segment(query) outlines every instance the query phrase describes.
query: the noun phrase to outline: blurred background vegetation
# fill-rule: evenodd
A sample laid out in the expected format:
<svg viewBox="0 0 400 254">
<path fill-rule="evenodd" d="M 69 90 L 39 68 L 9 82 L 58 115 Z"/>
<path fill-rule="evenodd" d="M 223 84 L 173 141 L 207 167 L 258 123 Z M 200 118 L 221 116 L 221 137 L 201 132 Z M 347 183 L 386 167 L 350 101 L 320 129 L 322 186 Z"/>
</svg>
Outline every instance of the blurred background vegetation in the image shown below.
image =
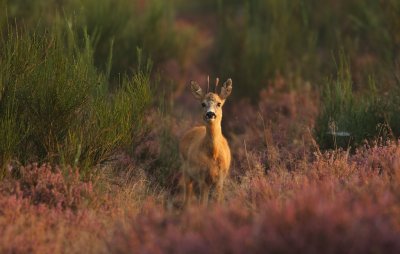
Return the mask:
<svg viewBox="0 0 400 254">
<path fill-rule="evenodd" d="M 362 144 L 365 139 L 398 137 L 400 133 L 400 2 L 396 0 L 377 1 L 361 0 L 329 0 L 325 1 L 309 0 L 294 1 L 286 0 L 206 0 L 202 1 L 124 0 L 0 0 L 0 24 L 1 28 L 0 59 L 0 161 L 3 166 L 15 160 L 24 163 L 32 161 L 46 161 L 76 165 L 87 169 L 110 158 L 118 151 L 130 151 L 147 127 L 145 121 L 146 111 L 160 96 L 159 91 L 178 89 L 181 71 L 167 81 L 164 75 L 171 61 L 189 70 L 198 57 L 206 58 L 200 69 L 206 74 L 234 79 L 236 100 L 251 99 L 256 105 L 261 91 L 271 87 L 278 76 L 290 81 L 284 89 L 301 91 L 308 83 L 320 96 L 320 109 L 313 133 L 322 148 Z M 212 42 L 208 52 L 193 53 L 199 41 L 210 39 L 197 30 L 210 29 Z M 335 137 L 337 133 L 349 133 L 349 138 L 340 143 Z M 168 143 L 171 138 L 167 132 L 162 137 Z M 175 149 L 166 144 L 167 151 Z"/>
</svg>

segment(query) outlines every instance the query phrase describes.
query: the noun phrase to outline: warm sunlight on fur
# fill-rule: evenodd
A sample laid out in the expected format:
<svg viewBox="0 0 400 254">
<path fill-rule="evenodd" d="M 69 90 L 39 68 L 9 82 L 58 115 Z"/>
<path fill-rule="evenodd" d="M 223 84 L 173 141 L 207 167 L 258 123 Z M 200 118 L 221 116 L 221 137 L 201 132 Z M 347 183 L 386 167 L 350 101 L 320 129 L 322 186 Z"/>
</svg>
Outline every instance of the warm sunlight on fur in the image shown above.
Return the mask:
<svg viewBox="0 0 400 254">
<path fill-rule="evenodd" d="M 221 129 L 222 111 L 222 107 L 226 99 L 230 94 L 232 90 L 232 80 L 228 79 L 223 85 L 219 94 L 210 92 L 204 93 L 200 86 L 195 82 L 191 80 L 191 90 L 194 97 L 200 101 L 203 109 L 203 115 L 204 125 L 195 127 L 186 132 L 180 142 L 179 148 L 183 161 L 182 165 L 184 186 L 184 201 L 186 205 L 190 203 L 193 189 L 193 184 L 197 185 L 200 191 L 200 198 L 203 204 L 207 204 L 210 190 L 211 187 L 216 187 L 217 201 L 221 201 L 223 193 L 222 192 L 223 184 L 229 170 L 231 159 L 230 149 L 227 141 L 223 135 Z"/>
</svg>

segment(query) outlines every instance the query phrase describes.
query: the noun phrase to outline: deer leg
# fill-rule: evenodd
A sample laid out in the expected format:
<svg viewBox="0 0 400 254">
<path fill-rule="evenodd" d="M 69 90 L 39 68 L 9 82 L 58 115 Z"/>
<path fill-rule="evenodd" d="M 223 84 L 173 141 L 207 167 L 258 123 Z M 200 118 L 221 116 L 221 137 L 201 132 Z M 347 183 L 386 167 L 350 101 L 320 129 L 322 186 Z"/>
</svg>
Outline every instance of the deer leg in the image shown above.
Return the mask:
<svg viewBox="0 0 400 254">
<path fill-rule="evenodd" d="M 188 206 L 190 203 L 192 194 L 193 186 L 192 180 L 185 171 L 184 169 L 182 172 L 182 176 L 183 198 L 183 202 L 184 206 Z M 188 165 L 183 164 L 183 169 Z"/>
<path fill-rule="evenodd" d="M 210 186 L 206 183 L 204 181 L 201 185 L 201 200 L 202 204 L 206 206 L 208 203 L 209 194 L 210 190 Z"/>
<path fill-rule="evenodd" d="M 184 184 L 184 189 L 185 187 L 184 194 L 184 204 L 187 208 L 188 205 L 190 205 L 192 196 L 193 188 L 193 182 L 191 180 L 187 180 Z"/>
<path fill-rule="evenodd" d="M 220 178 L 218 182 L 216 187 L 217 201 L 219 203 L 221 203 L 224 198 L 224 194 L 223 189 L 224 179 L 222 178 Z"/>
</svg>

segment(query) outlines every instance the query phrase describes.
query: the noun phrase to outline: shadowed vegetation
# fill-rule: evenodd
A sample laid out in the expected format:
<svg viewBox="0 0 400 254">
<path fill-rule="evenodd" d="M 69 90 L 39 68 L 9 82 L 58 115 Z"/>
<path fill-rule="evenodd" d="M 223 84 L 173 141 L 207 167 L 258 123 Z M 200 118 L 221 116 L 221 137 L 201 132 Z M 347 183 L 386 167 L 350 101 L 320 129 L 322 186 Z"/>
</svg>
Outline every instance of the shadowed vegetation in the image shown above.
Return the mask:
<svg viewBox="0 0 400 254">
<path fill-rule="evenodd" d="M 316 133 L 321 148 L 354 147 L 361 145 L 363 141 L 370 140 L 376 140 L 382 137 L 385 141 L 399 136 L 398 121 L 398 117 L 400 108 L 398 87 L 395 87 L 390 94 L 382 94 L 377 88 L 375 79 L 372 76 L 368 81 L 368 88 L 363 90 L 361 95 L 357 95 L 353 88 L 353 80 L 348 62 L 342 54 L 339 64 L 336 78 L 328 80 L 326 85 L 323 89 L 322 102 L 323 100 L 323 107 L 317 120 Z"/>
<path fill-rule="evenodd" d="M 344 253 L 400 253 L 400 148 L 398 139 L 400 132 L 400 1 L 338 0 L 263 0 L 173 1 L 155 0 L 0 0 L 0 253 L 11 253 L 291 253 Z M 201 103 L 192 99 L 188 85 L 190 80 L 197 80 L 206 91 L 206 76 L 233 79 L 232 99 L 225 104 L 222 131 L 230 146 L 232 160 L 221 203 L 210 202 L 204 207 L 195 202 L 183 209 L 181 160 L 178 148 L 180 137 L 191 127 L 202 124 Z M 194 184 L 194 194 L 201 190 Z"/>
<path fill-rule="evenodd" d="M 93 52 L 89 38 L 85 33 L 81 48 L 72 26 L 66 26 L 62 20 L 52 28 L 45 35 L 15 31 L 10 27 L 10 31 L 1 43 L 1 55 L 0 60 L 2 67 L 0 76 L 2 85 L 0 115 L 2 127 L 0 142 L 1 162 L 3 166 L 10 160 L 17 159 L 24 164 L 30 161 L 46 161 L 76 165 L 80 165 L 87 169 L 107 159 L 118 149 L 129 146 L 143 127 L 142 119 L 151 97 L 150 84 L 150 69 L 139 69 L 130 77 L 122 78 L 120 87 L 110 93 L 107 78 L 93 66 Z"/>
</svg>

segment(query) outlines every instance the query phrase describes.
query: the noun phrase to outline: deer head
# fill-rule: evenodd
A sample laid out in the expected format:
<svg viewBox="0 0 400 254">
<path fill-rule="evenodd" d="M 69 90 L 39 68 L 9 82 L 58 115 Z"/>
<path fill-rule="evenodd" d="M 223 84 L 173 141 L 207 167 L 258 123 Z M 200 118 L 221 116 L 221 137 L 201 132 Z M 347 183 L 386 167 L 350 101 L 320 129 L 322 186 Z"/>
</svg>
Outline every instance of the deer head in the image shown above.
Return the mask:
<svg viewBox="0 0 400 254">
<path fill-rule="evenodd" d="M 222 116 L 222 106 L 224 105 L 225 101 L 232 91 L 232 80 L 228 79 L 222 86 L 219 94 L 211 92 L 204 93 L 202 89 L 197 82 L 193 81 L 190 82 L 191 87 L 191 91 L 195 98 L 200 101 L 203 109 L 203 120 L 208 124 L 215 122 L 221 122 Z M 218 77 L 216 80 L 216 89 L 218 86 Z"/>
</svg>

